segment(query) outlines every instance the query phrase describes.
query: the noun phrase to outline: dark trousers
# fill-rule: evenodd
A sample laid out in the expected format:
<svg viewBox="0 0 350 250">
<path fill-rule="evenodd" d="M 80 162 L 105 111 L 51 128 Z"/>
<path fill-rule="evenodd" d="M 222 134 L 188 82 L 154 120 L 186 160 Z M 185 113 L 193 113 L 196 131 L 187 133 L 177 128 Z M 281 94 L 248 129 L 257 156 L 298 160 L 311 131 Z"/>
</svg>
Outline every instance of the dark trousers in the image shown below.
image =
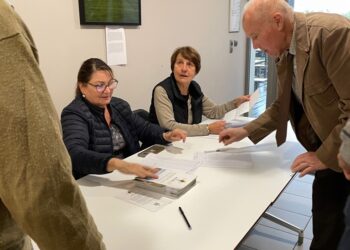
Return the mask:
<svg viewBox="0 0 350 250">
<path fill-rule="evenodd" d="M 328 169 L 315 172 L 315 177 L 313 185 L 312 204 L 313 226 L 313 234 L 314 236 L 310 248 L 312 250 L 336 250 L 337 248 L 345 227 L 345 219 L 343 211 L 350 189 L 350 182 L 346 180 L 343 174 Z"/>
<path fill-rule="evenodd" d="M 350 248 L 350 196 L 348 196 L 347 202 L 345 208 L 344 207 L 345 221 L 345 229 L 339 244 L 338 250 L 349 250 Z"/>
</svg>

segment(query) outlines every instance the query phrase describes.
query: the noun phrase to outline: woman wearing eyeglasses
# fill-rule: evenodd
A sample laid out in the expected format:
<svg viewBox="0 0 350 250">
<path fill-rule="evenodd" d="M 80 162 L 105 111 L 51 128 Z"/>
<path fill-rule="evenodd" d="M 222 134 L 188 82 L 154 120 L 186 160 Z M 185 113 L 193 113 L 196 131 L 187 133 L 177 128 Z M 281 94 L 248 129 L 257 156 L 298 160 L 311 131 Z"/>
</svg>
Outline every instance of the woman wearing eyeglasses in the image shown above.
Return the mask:
<svg viewBox="0 0 350 250">
<path fill-rule="evenodd" d="M 140 177 L 150 177 L 157 178 L 155 169 L 138 164 L 128 162 L 121 159 L 140 151 L 139 141 L 148 145 L 155 144 L 166 144 L 173 141 L 182 140 L 184 141 L 186 137 L 186 132 L 178 129 L 167 132 L 158 126 L 148 122 L 132 112 L 128 103 L 121 99 L 112 96 L 113 92 L 116 87 L 118 82 L 114 77 L 112 70 L 106 63 L 99 59 L 95 58 L 90 58 L 82 64 L 77 77 L 76 96 L 74 100 L 64 109 L 61 115 L 61 120 L 63 132 L 63 138 L 66 146 L 71 157 L 73 169 L 73 175 L 77 179 L 89 174 L 104 174 L 117 170 L 123 173 L 136 175 Z"/>
</svg>

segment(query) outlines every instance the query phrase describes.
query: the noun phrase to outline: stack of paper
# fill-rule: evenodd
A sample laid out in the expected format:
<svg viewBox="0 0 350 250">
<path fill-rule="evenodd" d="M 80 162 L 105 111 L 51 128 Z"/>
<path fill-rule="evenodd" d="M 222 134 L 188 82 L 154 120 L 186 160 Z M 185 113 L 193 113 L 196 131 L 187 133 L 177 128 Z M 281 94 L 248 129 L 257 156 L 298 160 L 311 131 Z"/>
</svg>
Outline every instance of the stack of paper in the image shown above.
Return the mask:
<svg viewBox="0 0 350 250">
<path fill-rule="evenodd" d="M 169 196 L 174 197 L 178 197 L 188 191 L 191 187 L 195 185 L 196 181 L 196 176 L 192 174 L 189 174 L 185 172 L 180 170 L 170 169 L 160 169 L 157 173 L 159 179 L 148 178 L 144 178 L 136 177 L 134 180 L 136 187 L 143 188 L 151 191 L 160 193 Z"/>
</svg>

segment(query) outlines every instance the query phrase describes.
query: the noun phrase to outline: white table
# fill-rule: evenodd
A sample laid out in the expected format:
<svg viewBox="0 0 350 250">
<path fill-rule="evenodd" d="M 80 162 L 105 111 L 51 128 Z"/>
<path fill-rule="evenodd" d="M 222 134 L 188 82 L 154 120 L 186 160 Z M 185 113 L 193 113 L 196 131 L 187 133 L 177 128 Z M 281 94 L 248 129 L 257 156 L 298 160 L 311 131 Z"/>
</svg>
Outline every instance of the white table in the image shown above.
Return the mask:
<svg viewBox="0 0 350 250">
<path fill-rule="evenodd" d="M 134 176 L 128 176 L 117 172 L 97 177 L 103 182 L 98 186 L 94 184 L 89 186 L 88 176 L 78 180 L 89 209 L 100 231 L 103 235 L 107 249 L 148 250 L 211 250 L 215 249 L 226 250 L 234 249 L 246 234 L 254 225 L 268 207 L 278 196 L 293 176 L 289 168 L 293 159 L 304 150 L 289 133 L 287 143 L 276 149 L 274 133 L 255 146 L 248 140 L 243 141 L 229 145 L 229 147 L 251 147 L 251 149 L 261 149 L 261 152 L 252 152 L 248 153 L 254 166 L 247 168 L 230 168 L 200 167 L 197 171 L 197 184 L 185 194 L 157 212 L 152 212 L 118 199 L 111 195 L 111 188 L 117 189 L 123 181 L 131 180 Z M 188 137 L 186 143 L 178 142 L 173 144 L 178 148 L 183 148 L 182 153 L 177 155 L 180 159 L 192 159 L 194 152 L 217 149 L 224 146 L 217 142 L 217 137 L 209 136 L 205 137 Z M 182 207 L 192 227 L 192 231 L 188 229 L 178 210 L 178 206 Z M 142 162 L 142 158 L 133 155 L 126 160 L 137 162 Z M 164 151 L 160 153 L 166 155 L 170 153 Z M 265 151 L 266 147 L 270 150 Z"/>
</svg>

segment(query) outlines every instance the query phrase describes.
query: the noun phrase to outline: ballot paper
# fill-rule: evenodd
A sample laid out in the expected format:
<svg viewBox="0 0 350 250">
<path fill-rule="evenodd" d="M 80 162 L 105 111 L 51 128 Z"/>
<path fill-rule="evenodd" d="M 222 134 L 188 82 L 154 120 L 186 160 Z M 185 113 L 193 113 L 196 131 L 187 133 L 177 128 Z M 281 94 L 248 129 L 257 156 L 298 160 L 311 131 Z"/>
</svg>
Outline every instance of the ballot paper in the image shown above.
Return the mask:
<svg viewBox="0 0 350 250">
<path fill-rule="evenodd" d="M 79 180 L 79 184 L 89 191 L 87 197 L 91 198 L 102 197 L 106 198 L 111 197 L 119 199 L 132 204 L 143 208 L 149 211 L 155 212 L 174 201 L 174 199 L 164 196 L 164 195 L 136 187 L 136 186 L 132 179 L 118 180 L 114 180 L 102 175 L 89 175 Z"/>
<path fill-rule="evenodd" d="M 186 192 L 195 185 L 197 176 L 193 174 L 189 174 L 185 172 L 180 170 L 170 169 L 159 169 L 158 173 L 157 171 L 158 178 L 144 178 L 136 177 L 134 180 L 136 187 L 141 188 L 148 190 L 166 195 L 171 197 L 175 197 L 175 198 L 180 196 Z"/>
<path fill-rule="evenodd" d="M 215 167 L 232 168 L 251 168 L 253 165 L 251 157 L 252 156 L 248 153 L 236 153 L 233 151 L 208 151 L 206 152 L 197 152 L 194 157 L 197 160 L 201 161 L 203 166 L 208 167 L 217 168 Z"/>
<path fill-rule="evenodd" d="M 131 190 L 122 193 L 118 193 L 115 197 L 135 205 L 143 208 L 152 212 L 155 212 L 159 210 L 173 201 L 173 199 L 159 195 L 158 196 L 152 192 L 139 188 L 136 188 L 136 187 Z"/>
<path fill-rule="evenodd" d="M 260 97 L 260 89 L 258 88 L 254 93 L 250 95 L 250 101 L 248 102 L 242 103 L 236 110 L 235 108 L 234 118 L 233 120 L 237 118 L 239 116 L 250 111 L 254 106 L 259 99 Z"/>
</svg>

